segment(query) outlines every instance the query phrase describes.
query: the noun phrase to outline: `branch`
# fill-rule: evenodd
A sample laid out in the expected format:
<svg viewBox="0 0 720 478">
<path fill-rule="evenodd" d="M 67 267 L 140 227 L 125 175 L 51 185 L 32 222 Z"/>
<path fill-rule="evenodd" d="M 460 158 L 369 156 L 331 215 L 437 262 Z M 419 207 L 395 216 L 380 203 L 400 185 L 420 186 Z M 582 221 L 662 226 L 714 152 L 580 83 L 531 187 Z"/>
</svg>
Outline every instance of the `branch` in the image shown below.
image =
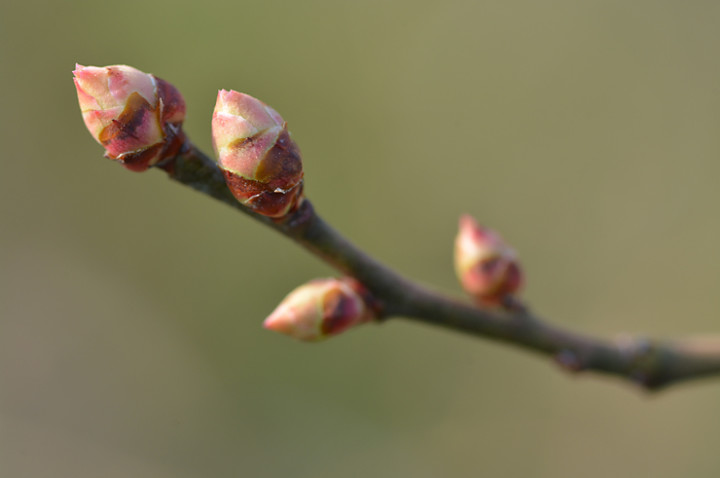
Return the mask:
<svg viewBox="0 0 720 478">
<path fill-rule="evenodd" d="M 305 200 L 296 212 L 278 221 L 255 213 L 238 202 L 227 187 L 223 175 L 216 163 L 190 144 L 184 153 L 160 165 L 173 179 L 222 202 L 252 217 L 293 240 L 344 274 L 354 277 L 365 285 L 381 304 L 381 319 L 400 316 L 511 344 L 550 357 L 563 368 L 572 372 L 591 371 L 625 379 L 648 390 L 658 390 L 679 382 L 720 374 L 720 337 L 671 341 L 653 341 L 642 338 L 599 339 L 564 330 L 550 324 L 521 307 L 511 307 L 505 312 L 478 308 L 437 293 L 403 277 L 367 255 L 341 236 L 317 215 L 309 201 Z"/>
</svg>

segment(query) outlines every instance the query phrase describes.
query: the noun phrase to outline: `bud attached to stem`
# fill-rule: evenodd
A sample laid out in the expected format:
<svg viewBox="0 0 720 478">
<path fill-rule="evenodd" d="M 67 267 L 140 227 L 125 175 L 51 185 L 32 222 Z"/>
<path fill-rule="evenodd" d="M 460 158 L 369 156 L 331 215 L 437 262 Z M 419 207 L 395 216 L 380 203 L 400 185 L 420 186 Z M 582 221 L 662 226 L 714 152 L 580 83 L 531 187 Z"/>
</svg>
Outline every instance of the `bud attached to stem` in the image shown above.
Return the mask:
<svg viewBox="0 0 720 478">
<path fill-rule="evenodd" d="M 127 168 L 134 171 L 143 171 L 163 160 L 175 156 L 184 144 L 185 138 L 181 128 L 185 115 L 185 102 L 176 88 L 164 80 L 125 65 L 99 67 L 75 65 L 74 80 L 84 121 L 91 134 L 106 150 L 106 157 L 119 161 Z"/>
<path fill-rule="evenodd" d="M 238 201 L 260 214 L 275 218 L 280 218 L 295 210 L 303 199 L 303 174 L 300 150 L 290 136 L 285 121 L 275 110 L 249 95 L 233 91 L 220 90 L 212 119 L 213 144 L 218 158 L 218 165 L 222 170 L 229 188 Z"/>
<path fill-rule="evenodd" d="M 368 291 L 358 282 L 348 277 L 342 279 L 329 278 L 314 280 L 297 288 L 289 294 L 264 322 L 264 328 L 282 333 L 303 341 L 318 341 L 343 332 L 348 329 L 377 318 Z"/>
<path fill-rule="evenodd" d="M 460 219 L 459 231 L 455 243 L 455 269 L 463 288 L 480 303 L 487 306 L 493 306 L 502 305 L 504 301 L 518 291 L 523 282 L 523 274 L 518 262 L 516 254 L 494 230 L 480 226 L 470 215 L 463 215 Z"/>
</svg>

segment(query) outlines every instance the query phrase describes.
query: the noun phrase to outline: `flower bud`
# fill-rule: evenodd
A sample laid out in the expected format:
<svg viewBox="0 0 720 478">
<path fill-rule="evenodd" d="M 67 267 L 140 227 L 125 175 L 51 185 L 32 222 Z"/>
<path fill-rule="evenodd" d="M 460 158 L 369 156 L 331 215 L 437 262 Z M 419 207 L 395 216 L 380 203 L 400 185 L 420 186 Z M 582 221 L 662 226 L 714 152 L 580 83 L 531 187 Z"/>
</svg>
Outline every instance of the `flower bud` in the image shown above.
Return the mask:
<svg viewBox="0 0 720 478">
<path fill-rule="evenodd" d="M 297 288 L 289 294 L 264 322 L 264 328 L 282 333 L 303 341 L 319 341 L 329 336 L 336 335 L 350 328 L 374 319 L 376 315 L 370 304 L 369 294 L 360 283 L 350 278 L 339 279 L 328 278 L 314 280 Z"/>
<path fill-rule="evenodd" d="M 495 305 L 501 305 L 505 299 L 512 295 L 521 287 L 523 280 L 523 274 L 518 262 L 516 254 L 495 231 L 481 226 L 469 215 L 463 215 L 460 219 L 459 231 L 455 243 L 455 269 L 463 288 L 471 295 L 482 304 L 490 306 Z"/>
<path fill-rule="evenodd" d="M 82 115 L 88 129 L 92 135 L 106 150 L 106 157 L 120 161 L 127 168 L 134 171 L 143 171 L 164 159 L 175 156 L 185 141 L 181 128 L 185 115 L 185 102 L 175 87 L 163 80 L 126 65 L 116 65 L 104 67 L 85 67 L 77 64 L 73 73 Z"/>
<path fill-rule="evenodd" d="M 290 137 L 285 121 L 275 110 L 249 95 L 233 91 L 220 90 L 212 119 L 213 144 L 218 158 L 218 163 L 233 194 L 242 204 L 265 216 L 280 218 L 296 209 L 302 200 L 303 176 L 300 150 Z"/>
</svg>

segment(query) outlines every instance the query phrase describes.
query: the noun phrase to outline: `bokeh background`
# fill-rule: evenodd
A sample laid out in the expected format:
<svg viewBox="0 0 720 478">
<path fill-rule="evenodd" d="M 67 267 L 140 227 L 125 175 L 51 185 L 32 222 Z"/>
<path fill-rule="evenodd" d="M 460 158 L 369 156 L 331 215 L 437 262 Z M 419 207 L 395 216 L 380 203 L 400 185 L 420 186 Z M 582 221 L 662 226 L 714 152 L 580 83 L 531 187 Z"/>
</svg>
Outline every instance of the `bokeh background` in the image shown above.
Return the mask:
<svg viewBox="0 0 720 478">
<path fill-rule="evenodd" d="M 537 311 L 568 328 L 605 336 L 628 331 L 668 337 L 717 332 L 720 277 L 720 134 L 720 2 L 643 0 L 535 1 L 272 1 L 5 1 L 0 4 L 0 137 L 3 150 L 0 189 L 0 476 L 19 478 L 72 477 L 538 477 L 675 476 L 714 477 L 720 475 L 720 380 L 690 384 L 650 397 L 612 379 L 567 376 L 545 361 L 509 347 L 404 320 L 363 328 L 323 344 L 306 345 L 263 330 L 260 322 L 292 287 L 334 272 L 288 241 L 233 210 L 167 180 L 161 172 L 131 173 L 108 161 L 83 127 L 71 78 L 74 62 L 93 65 L 127 63 L 171 81 L 184 93 L 188 106 L 187 131 L 195 143 L 210 151 L 210 116 L 218 88 L 238 89 L 263 99 L 282 113 L 304 153 L 307 192 L 322 215 L 361 247 L 403 273 L 451 294 L 460 294 L 450 263 L 458 215 L 467 211 L 504 234 L 520 252 L 530 280 L 524 295 Z"/>
</svg>

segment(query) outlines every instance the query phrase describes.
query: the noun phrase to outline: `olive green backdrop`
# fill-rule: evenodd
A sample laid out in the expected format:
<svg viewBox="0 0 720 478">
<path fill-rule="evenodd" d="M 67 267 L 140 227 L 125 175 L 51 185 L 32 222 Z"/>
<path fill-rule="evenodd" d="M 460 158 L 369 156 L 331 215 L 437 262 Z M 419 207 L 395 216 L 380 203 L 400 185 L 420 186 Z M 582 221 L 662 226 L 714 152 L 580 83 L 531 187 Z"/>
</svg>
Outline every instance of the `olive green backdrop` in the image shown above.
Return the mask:
<svg viewBox="0 0 720 478">
<path fill-rule="evenodd" d="M 718 332 L 720 269 L 720 54 L 720 3 L 713 1 L 300 1 L 52 2 L 0 3 L 0 195 L 0 475 L 14 478 L 310 477 L 716 477 L 720 472 L 720 380 L 693 384 L 651 397 L 613 380 L 565 375 L 546 361 L 509 347 L 403 320 L 363 328 L 322 344 L 308 345 L 262 330 L 261 321 L 292 288 L 310 279 L 334 273 L 298 247 L 229 208 L 167 180 L 161 172 L 132 173 L 107 160 L 83 126 L 70 74 L 75 62 L 92 65 L 127 63 L 171 81 L 184 93 L 188 107 L 187 132 L 195 143 L 210 150 L 210 120 L 217 88 L 236 89 L 257 96 L 282 112 L 304 154 L 307 192 L 321 214 L 370 253 L 408 275 L 452 294 L 460 294 L 452 269 L 452 245 L 459 213 L 468 212 L 501 231 L 519 250 L 530 282 L 524 295 L 538 312 L 572 329 L 608 336 L 627 331 L 666 337 Z"/>
</svg>

